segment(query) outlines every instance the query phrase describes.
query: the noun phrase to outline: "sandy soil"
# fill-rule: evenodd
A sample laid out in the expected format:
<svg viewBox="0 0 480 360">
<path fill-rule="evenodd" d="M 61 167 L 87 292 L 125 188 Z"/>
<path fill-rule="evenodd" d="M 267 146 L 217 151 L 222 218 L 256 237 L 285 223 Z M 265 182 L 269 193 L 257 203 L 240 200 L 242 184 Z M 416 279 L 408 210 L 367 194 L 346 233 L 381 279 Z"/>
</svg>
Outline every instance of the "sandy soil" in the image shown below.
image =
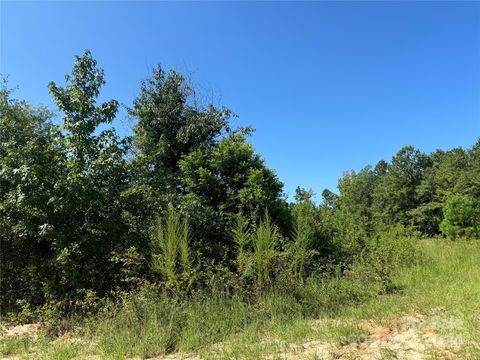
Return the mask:
<svg viewBox="0 0 480 360">
<path fill-rule="evenodd" d="M 398 318 L 382 323 L 378 323 L 371 321 L 363 321 L 357 324 L 359 328 L 364 330 L 369 334 L 361 341 L 355 338 L 343 345 L 339 346 L 324 342 L 311 340 L 299 345 L 292 345 L 287 352 L 266 357 L 268 359 L 281 359 L 290 360 L 313 359 L 357 359 L 361 360 L 382 359 L 418 360 L 431 358 L 442 359 L 460 359 L 455 353 L 461 346 L 461 340 L 453 336 L 444 337 L 437 332 L 443 328 L 455 326 L 455 322 L 442 320 L 435 312 L 428 315 L 415 314 Z M 39 330 L 39 324 L 29 324 L 1 329 L 2 336 L 11 337 L 31 336 L 36 337 Z M 156 360 L 202 360 L 197 354 L 176 353 L 154 358 Z M 320 321 L 313 321 L 312 326 L 316 327 L 321 326 Z M 101 359 L 93 355 L 90 360 Z M 7 359 L 16 359 L 16 357 L 11 357 Z"/>
</svg>

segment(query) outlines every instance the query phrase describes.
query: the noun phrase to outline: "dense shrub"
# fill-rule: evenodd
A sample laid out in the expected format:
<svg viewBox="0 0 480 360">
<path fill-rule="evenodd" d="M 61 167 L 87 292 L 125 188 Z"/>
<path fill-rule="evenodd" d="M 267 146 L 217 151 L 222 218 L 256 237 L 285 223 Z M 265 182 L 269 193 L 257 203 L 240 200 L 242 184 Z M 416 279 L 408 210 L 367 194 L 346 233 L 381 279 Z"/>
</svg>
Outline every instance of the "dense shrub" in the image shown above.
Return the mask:
<svg viewBox="0 0 480 360">
<path fill-rule="evenodd" d="M 447 201 L 444 208 L 444 219 L 441 224 L 440 227 L 445 236 L 450 239 L 455 239 L 461 237 L 473 238 L 480 237 L 480 203 L 464 195 L 452 195 Z"/>
<path fill-rule="evenodd" d="M 361 256 L 359 256 L 353 266 L 354 272 L 361 274 L 367 278 L 371 278 L 373 282 L 381 283 L 384 291 L 389 291 L 393 289 L 392 278 L 399 269 L 414 265 L 418 258 L 418 247 L 417 245 L 419 234 L 408 230 L 399 225 L 389 229 L 370 239 Z"/>
</svg>

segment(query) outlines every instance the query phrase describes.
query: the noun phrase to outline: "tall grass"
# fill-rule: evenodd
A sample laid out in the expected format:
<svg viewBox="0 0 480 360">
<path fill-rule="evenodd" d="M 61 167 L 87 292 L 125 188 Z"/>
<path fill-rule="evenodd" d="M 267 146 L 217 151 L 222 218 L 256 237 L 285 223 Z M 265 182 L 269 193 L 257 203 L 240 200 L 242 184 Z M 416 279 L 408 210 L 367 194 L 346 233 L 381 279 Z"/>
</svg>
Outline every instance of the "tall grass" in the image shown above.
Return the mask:
<svg viewBox="0 0 480 360">
<path fill-rule="evenodd" d="M 186 353 L 195 352 L 205 355 L 209 358 L 233 358 L 237 356 L 245 358 L 256 358 L 261 353 L 272 350 L 268 347 L 256 350 L 254 345 L 260 339 L 266 339 L 271 336 L 279 336 L 290 341 L 297 341 L 302 337 L 307 337 L 312 325 L 302 324 L 307 319 L 336 315 L 342 307 L 357 304 L 367 300 L 376 294 L 375 285 L 361 283 L 358 279 L 333 276 L 307 280 L 304 285 L 288 289 L 277 288 L 266 291 L 254 302 L 249 302 L 238 296 L 208 296 L 197 294 L 181 301 L 166 297 L 160 293 L 146 289 L 138 294 L 130 296 L 121 307 L 92 326 L 90 337 L 95 339 L 98 351 L 106 357 L 110 356 L 119 359 L 134 357 L 153 357 L 178 351 Z"/>
</svg>

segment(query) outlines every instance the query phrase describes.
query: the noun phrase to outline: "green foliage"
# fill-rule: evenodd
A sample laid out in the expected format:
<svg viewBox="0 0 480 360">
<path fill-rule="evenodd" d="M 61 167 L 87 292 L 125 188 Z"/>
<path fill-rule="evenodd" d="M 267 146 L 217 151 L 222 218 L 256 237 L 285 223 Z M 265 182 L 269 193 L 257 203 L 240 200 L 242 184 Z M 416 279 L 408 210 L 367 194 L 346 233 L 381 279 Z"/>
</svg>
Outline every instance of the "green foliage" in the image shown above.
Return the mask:
<svg viewBox="0 0 480 360">
<path fill-rule="evenodd" d="M 76 56 L 71 75 L 66 75 L 65 79 L 68 84 L 64 87 L 60 87 L 53 82 L 49 83 L 49 89 L 60 111 L 64 112 L 63 127 L 68 133 L 66 137 L 67 143 L 67 148 L 71 151 L 72 157 L 71 165 L 78 174 L 88 170 L 89 166 L 99 157 L 96 141 L 108 140 L 115 141 L 112 137 L 112 133 L 106 130 L 98 137 L 92 135 L 94 131 L 100 124 L 109 123 L 114 119 L 117 113 L 119 104 L 115 99 L 96 106 L 96 99 L 100 94 L 100 89 L 105 83 L 103 70 L 97 67 L 97 62 L 93 58 L 90 51 L 86 50 L 82 56 Z"/>
<path fill-rule="evenodd" d="M 257 280 L 257 286 L 259 289 L 263 289 L 270 284 L 271 279 L 270 276 L 273 259 L 278 255 L 276 249 L 278 245 L 280 237 L 277 226 L 272 223 L 267 212 L 266 212 L 256 231 L 254 238 L 253 249 L 254 249 L 253 256 L 253 265 Z"/>
<path fill-rule="evenodd" d="M 129 232 L 123 217 L 124 206 L 121 194 L 127 189 L 128 169 L 126 155 L 128 148 L 128 139 L 119 139 L 112 128 L 94 134 L 97 125 L 111 122 L 117 111 L 118 103 L 113 100 L 97 106 L 96 99 L 104 82 L 102 70 L 98 69 L 90 53 L 86 51 L 81 57 L 77 57 L 70 76 L 66 76 L 67 85 L 62 87 L 50 82 L 50 90 L 59 108 L 63 113 L 62 130 L 49 122 L 49 113 L 42 109 L 35 109 L 26 103 L 10 99 L 10 90 L 2 90 L 2 151 L 1 202 L 2 264 L 6 271 L 2 271 L 2 283 L 12 284 L 11 291 L 6 287 L 6 296 L 2 298 L 2 311 L 14 308 L 17 301 L 25 300 L 35 306 L 53 299 L 63 299 L 66 305 L 73 304 L 79 290 L 90 289 L 103 295 L 114 285 L 112 278 L 117 271 L 109 260 L 112 252 L 119 252 L 135 243 L 136 239 L 123 237 Z"/>
<path fill-rule="evenodd" d="M 100 352 L 107 356 L 114 356 L 121 359 L 135 355 L 146 358 L 174 351 L 176 347 L 178 334 L 177 330 L 185 323 L 181 313 L 181 308 L 176 306 L 153 289 L 148 287 L 137 295 L 129 296 L 123 303 L 121 309 L 108 316 L 102 321 L 95 325 L 95 334 L 98 339 Z"/>
<path fill-rule="evenodd" d="M 291 353 L 292 344 L 302 344 L 311 339 L 344 349 L 347 342 L 363 342 L 367 334 L 357 325 L 366 321 L 382 324 L 410 313 L 422 314 L 422 319 L 446 336 L 453 336 L 463 340 L 455 354 L 463 358 L 474 358 L 478 352 L 480 320 L 476 311 L 480 298 L 478 278 L 480 274 L 480 247 L 478 241 L 443 241 L 439 238 L 417 241 L 422 260 L 411 267 L 399 270 L 392 278 L 393 285 L 402 289 L 387 296 L 376 296 L 384 287 L 369 276 L 363 277 L 356 273 L 325 275 L 310 278 L 300 286 L 281 288 L 265 294 L 255 302 L 245 301 L 241 298 L 227 294 L 215 296 L 194 295 L 182 302 L 166 297 L 157 286 L 144 285 L 141 290 L 125 296 L 121 304 L 109 304 L 102 313 L 80 330 L 59 339 L 48 339 L 41 335 L 36 339 L 28 337 L 0 339 L 0 355 L 34 358 L 48 358 L 49 353 L 75 354 L 77 358 L 97 357 L 122 359 L 135 357 L 146 358 L 179 351 L 170 357 L 195 356 L 206 358 L 246 358 L 281 357 L 286 352 Z"/>
<path fill-rule="evenodd" d="M 155 272 L 165 277 L 167 288 L 174 290 L 179 290 L 182 284 L 190 284 L 193 279 L 187 278 L 192 275 L 191 270 L 189 243 L 189 227 L 186 219 L 182 219 L 181 213 L 176 210 L 171 203 L 169 204 L 165 220 L 158 219 L 156 231 L 152 241 L 152 256 L 151 269 Z"/>
<path fill-rule="evenodd" d="M 131 246 L 121 252 L 115 251 L 112 252 L 109 260 L 110 265 L 117 270 L 113 278 L 114 282 L 118 287 L 114 290 L 120 291 L 123 289 L 129 290 L 137 288 L 143 283 L 144 279 L 141 275 L 145 273 L 146 261 L 145 257 L 141 254 L 135 246 Z"/>
<path fill-rule="evenodd" d="M 306 319 L 325 318 L 340 312 L 348 306 L 359 305 L 372 298 L 378 292 L 378 285 L 356 277 L 329 276 L 320 278 L 311 278 L 302 285 L 298 284 L 290 288 L 280 288 L 275 291 L 266 292 L 254 303 L 245 301 L 240 297 L 226 293 L 207 296 L 196 293 L 190 298 L 180 302 L 167 297 L 154 287 L 146 285 L 141 291 L 128 295 L 122 304 L 92 325 L 91 335 L 95 340 L 97 351 L 105 356 L 114 354 L 119 358 L 160 356 L 177 351 L 187 353 L 195 351 L 209 358 L 213 355 L 231 358 L 230 352 L 237 342 L 241 347 L 245 343 L 257 343 L 259 337 L 265 338 L 265 330 L 286 339 L 294 335 L 290 326 Z M 311 323 L 306 323 L 306 328 L 301 333 L 302 339 L 313 331 Z M 258 356 L 248 352 L 249 358 Z M 242 348 L 242 353 L 247 350 Z"/>
<path fill-rule="evenodd" d="M 461 195 L 453 195 L 446 202 L 444 210 L 445 217 L 440 226 L 441 229 L 447 238 L 454 239 L 461 237 L 474 238 L 480 237 L 480 204 L 467 196 Z"/>
<path fill-rule="evenodd" d="M 334 245 L 333 250 L 335 258 L 350 258 L 364 247 L 367 241 L 378 233 L 398 224 L 419 230 L 423 236 L 436 236 L 440 234 L 440 224 L 444 217 L 444 211 L 447 200 L 453 195 L 465 196 L 475 203 L 480 197 L 480 185 L 478 179 L 480 164 L 478 153 L 478 146 L 468 150 L 457 148 L 450 151 L 436 151 L 429 155 L 424 154 L 410 146 L 400 150 L 392 159 L 391 164 L 381 160 L 374 169 L 367 167 L 359 172 L 348 172 L 339 182 L 340 197 L 336 198 L 326 191 L 325 207 L 321 210 L 332 218 L 330 236 Z M 475 234 L 468 230 L 468 234 Z"/>
<path fill-rule="evenodd" d="M 411 225 L 411 220 L 408 215 L 408 211 L 418 206 L 418 200 L 416 194 L 416 188 L 421 182 L 425 169 L 430 165 L 428 157 L 424 154 L 410 146 L 405 146 L 392 158 L 392 162 L 387 167 L 387 171 L 381 178 L 373 193 L 374 203 L 373 207 L 374 215 L 380 223 L 387 225 L 391 225 L 399 223 L 405 226 Z"/>
<path fill-rule="evenodd" d="M 130 111 L 131 115 L 137 118 L 138 122 L 134 128 L 136 148 L 138 152 L 136 161 L 142 172 L 145 180 L 157 193 L 164 194 L 176 185 L 179 163 L 182 157 L 200 148 L 204 149 L 213 147 L 218 142 L 217 138 L 225 132 L 230 131 L 229 122 L 231 111 L 225 108 L 218 109 L 212 105 L 202 108 L 193 96 L 195 92 L 182 75 L 173 70 L 167 73 L 161 67 L 155 68 L 151 77 L 142 82 L 139 96 L 134 101 L 134 106 Z"/>
<path fill-rule="evenodd" d="M 335 309 L 335 301 L 360 302 L 376 293 L 393 289 L 392 274 L 414 262 L 416 237 L 444 235 L 451 238 L 480 236 L 480 140 L 470 149 L 438 150 L 428 155 L 410 146 L 404 147 L 388 162 L 382 160 L 375 166 L 345 173 L 338 183 L 338 194 L 328 190 L 322 191 L 323 203 L 315 204 L 312 190 L 297 188 L 294 204 L 287 204 L 282 183 L 247 140 L 252 128 L 231 129 L 231 110 L 199 102 L 194 89 L 182 75 L 173 70 L 166 72 L 159 67 L 144 81 L 129 113 L 136 121 L 133 138 L 117 136 L 115 129 L 107 127 L 118 114 L 119 104 L 116 100 L 97 103 L 106 79 L 89 50 L 77 57 L 64 85 L 51 82 L 48 86 L 59 111 L 60 126 L 53 124 L 51 111 L 12 98 L 12 93 L 5 84 L 0 91 L 0 214 L 1 312 L 17 322 L 40 320 L 51 324 L 52 330 L 61 329 L 65 313 L 92 318 L 110 298 L 119 302 L 152 283 L 157 296 L 161 293 L 160 305 L 134 300 L 125 303 L 125 313 L 118 312 L 118 325 L 130 323 L 139 333 L 135 347 L 124 330 L 116 339 L 104 338 L 103 347 L 111 346 L 119 354 L 148 356 L 171 351 L 178 346 L 193 347 L 203 343 L 183 322 L 189 319 L 213 341 L 241 326 L 236 322 L 232 326 L 226 319 L 211 331 L 200 324 L 188 297 L 197 296 L 225 297 L 244 316 L 245 304 L 238 305 L 231 297 L 246 299 L 256 305 L 265 300 L 268 317 L 319 313 L 318 304 L 328 309 Z M 76 347 L 56 349 L 60 357 L 77 356 Z M 208 303 L 204 315 L 208 317 L 212 308 L 224 312 L 223 305 Z M 147 321 L 148 331 L 143 332 L 138 319 Z M 142 311 L 156 311 L 157 315 L 145 315 Z"/>
<path fill-rule="evenodd" d="M 247 276 L 250 272 L 251 262 L 251 253 L 250 249 L 252 245 L 253 236 L 249 228 L 249 225 L 245 217 L 240 212 L 235 216 L 235 220 L 232 231 L 232 236 L 235 243 L 237 247 L 237 251 L 236 264 L 238 273 L 243 277 Z"/>
<path fill-rule="evenodd" d="M 314 224 L 315 220 L 314 217 L 315 209 L 313 204 L 310 200 L 310 196 L 299 197 L 301 200 L 292 210 L 294 221 L 294 226 L 292 234 L 291 255 L 291 269 L 294 277 L 302 282 L 307 275 L 307 269 L 314 256 L 318 254 L 318 250 L 313 248 L 314 242 Z"/>
<path fill-rule="evenodd" d="M 271 169 L 267 168 L 260 156 L 254 152 L 252 145 L 247 143 L 244 132 L 235 132 L 218 142 L 217 146 L 210 150 L 206 151 L 199 149 L 184 157 L 180 162 L 180 183 L 183 190 L 180 197 L 181 205 L 185 212 L 189 214 L 192 227 L 196 235 L 195 251 L 201 252 L 204 256 L 218 260 L 225 257 L 233 260 L 235 256 L 235 247 L 229 234 L 232 224 L 233 215 L 241 211 L 250 224 L 254 224 L 263 212 L 268 209 L 275 221 L 282 222 L 286 209 L 285 203 L 282 197 L 282 184 Z"/>
<path fill-rule="evenodd" d="M 35 108 L 25 102 L 12 99 L 10 91 L 5 83 L 0 91 L 0 240 L 0 262 L 1 266 L 0 277 L 1 287 L 0 308 L 4 312 L 21 307 L 24 301 L 33 305 L 39 304 L 45 301 L 43 288 L 45 280 L 52 276 L 49 261 L 54 254 L 52 243 L 59 234 L 58 229 L 54 226 L 55 212 L 61 211 L 56 200 L 57 191 L 56 184 L 64 173 L 62 164 L 64 157 L 61 150 L 61 135 L 57 128 L 50 123 L 51 113 L 43 108 Z"/>
<path fill-rule="evenodd" d="M 24 337 L 20 338 L 14 337 L 9 338 L 4 338 L 0 339 L 0 355 L 6 356 L 22 354 L 28 354 L 31 346 L 31 341 L 29 337 Z"/>
<path fill-rule="evenodd" d="M 345 174 L 343 178 L 339 180 L 338 187 L 340 191 L 340 195 L 336 203 L 334 211 L 337 219 L 338 233 L 335 240 L 335 245 L 340 253 L 336 255 L 350 262 L 354 256 L 360 252 L 365 245 L 365 243 L 373 234 L 373 194 L 377 184 L 377 175 L 372 171 L 370 167 L 366 167 L 358 173 L 352 171 Z"/>
<path fill-rule="evenodd" d="M 82 350 L 82 344 L 78 343 L 66 343 L 58 342 L 53 345 L 48 351 L 45 355 L 45 358 L 50 360 L 65 360 L 76 359 Z"/>
<path fill-rule="evenodd" d="M 364 252 L 362 255 L 358 257 L 357 262 L 354 266 L 355 271 L 362 274 L 367 278 L 371 277 L 373 281 L 382 284 L 384 291 L 388 292 L 394 290 L 392 281 L 392 277 L 397 273 L 399 269 L 407 268 L 415 264 L 418 258 L 418 253 L 416 244 L 418 241 L 418 233 L 412 233 L 400 225 L 398 225 L 369 240 Z"/>
<path fill-rule="evenodd" d="M 76 58 L 71 74 L 65 77 L 67 83 L 63 88 L 53 82 L 49 84 L 50 91 L 59 109 L 63 114 L 62 128 L 66 131 L 62 145 L 64 171 L 55 184 L 56 193 L 50 199 L 54 210 L 52 227 L 57 231 L 52 243 L 53 256 L 50 263 L 57 270 L 55 275 L 51 274 L 47 292 L 54 297 L 71 298 L 81 289 L 91 289 L 103 295 L 111 286 L 112 276 L 116 270 L 108 266 L 114 263 L 109 262 L 112 252 L 118 251 L 122 252 L 125 247 L 123 236 L 126 231 L 126 225 L 122 217 L 123 205 L 121 201 L 121 192 L 127 189 L 127 163 L 125 157 L 128 147 L 128 139 L 119 139 L 116 135 L 114 129 L 104 129 L 97 134 L 93 133 L 99 125 L 110 123 L 116 115 L 118 108 L 118 102 L 113 100 L 97 105 L 96 100 L 105 81 L 102 70 L 97 68 L 96 62 L 89 51 Z"/>
</svg>

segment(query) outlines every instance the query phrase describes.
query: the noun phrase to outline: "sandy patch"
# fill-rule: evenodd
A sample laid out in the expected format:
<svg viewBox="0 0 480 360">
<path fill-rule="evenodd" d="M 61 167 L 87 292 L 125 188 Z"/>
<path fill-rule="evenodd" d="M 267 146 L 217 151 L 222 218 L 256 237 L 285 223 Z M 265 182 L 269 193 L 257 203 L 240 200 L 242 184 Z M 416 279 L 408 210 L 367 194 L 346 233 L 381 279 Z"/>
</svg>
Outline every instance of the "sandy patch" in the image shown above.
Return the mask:
<svg viewBox="0 0 480 360">
<path fill-rule="evenodd" d="M 369 334 L 367 338 L 364 342 L 347 344 L 339 349 L 335 352 L 335 358 L 346 359 L 382 359 L 386 358 L 412 360 L 418 360 L 431 358 L 433 354 L 442 359 L 459 359 L 455 352 L 460 349 L 461 341 L 455 337 L 446 338 L 435 332 L 441 329 L 441 323 L 437 318 L 418 314 L 420 315 L 407 316 L 400 318 L 381 324 L 370 321 L 364 321 L 358 324 L 360 328 L 366 330 Z"/>
<path fill-rule="evenodd" d="M 6 327 L 2 326 L 0 330 L 0 336 L 5 337 L 20 337 L 29 336 L 33 338 L 37 338 L 40 328 L 40 324 L 36 323 L 32 324 L 29 324 L 19 325 L 11 327 Z"/>
</svg>

